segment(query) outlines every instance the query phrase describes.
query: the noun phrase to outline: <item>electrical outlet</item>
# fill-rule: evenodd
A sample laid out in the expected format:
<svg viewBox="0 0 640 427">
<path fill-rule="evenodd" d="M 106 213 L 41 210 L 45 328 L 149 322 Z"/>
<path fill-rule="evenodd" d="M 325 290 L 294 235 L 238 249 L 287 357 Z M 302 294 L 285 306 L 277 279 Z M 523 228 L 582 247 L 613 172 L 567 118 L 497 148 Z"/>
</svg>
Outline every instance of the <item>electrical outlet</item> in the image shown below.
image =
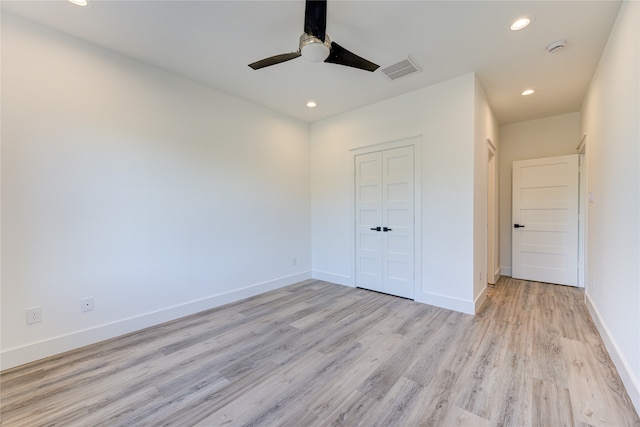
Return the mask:
<svg viewBox="0 0 640 427">
<path fill-rule="evenodd" d="M 94 302 L 93 297 L 87 297 L 81 299 L 81 311 L 84 312 L 92 311 L 94 308 Z"/>
<path fill-rule="evenodd" d="M 30 308 L 26 309 L 26 324 L 29 325 L 37 323 L 42 322 L 42 308 L 40 307 L 32 307 L 34 308 Z"/>
</svg>

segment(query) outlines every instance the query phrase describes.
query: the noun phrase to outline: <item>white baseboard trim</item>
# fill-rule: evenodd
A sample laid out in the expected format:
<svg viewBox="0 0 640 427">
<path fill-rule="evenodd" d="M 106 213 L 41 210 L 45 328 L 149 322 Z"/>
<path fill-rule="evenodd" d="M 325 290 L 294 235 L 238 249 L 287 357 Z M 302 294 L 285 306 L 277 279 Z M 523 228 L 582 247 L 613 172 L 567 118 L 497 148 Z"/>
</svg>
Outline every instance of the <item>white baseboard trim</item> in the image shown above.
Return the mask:
<svg viewBox="0 0 640 427">
<path fill-rule="evenodd" d="M 473 315 L 478 314 L 486 300 L 487 294 L 487 286 L 485 285 L 482 290 L 476 298 L 474 302 L 475 309 Z"/>
<path fill-rule="evenodd" d="M 637 412 L 640 413 L 640 379 L 635 375 L 623 353 L 621 353 L 615 340 L 612 336 L 594 304 L 591 300 L 589 294 L 585 292 L 585 301 L 592 318 L 602 338 L 606 348 L 620 376 L 630 398 Z"/>
<path fill-rule="evenodd" d="M 415 301 L 435 306 L 468 314 L 475 315 L 476 311 L 476 306 L 474 301 L 460 299 L 433 293 L 424 293 L 424 292 L 416 295 Z"/>
<path fill-rule="evenodd" d="M 500 269 L 501 275 L 512 277 L 512 268 L 510 267 L 501 266 Z"/>
<path fill-rule="evenodd" d="M 433 293 L 418 293 L 414 299 L 417 302 L 432 305 L 443 308 L 461 312 L 467 314 L 475 315 L 479 310 L 486 299 L 487 287 L 485 286 L 481 293 L 473 302 Z M 311 275 L 313 279 L 326 281 L 332 283 L 355 288 L 352 278 L 348 276 L 338 275 L 326 272 L 314 270 Z"/>
<path fill-rule="evenodd" d="M 4 370 L 105 340 L 183 317 L 263 293 L 306 280 L 312 278 L 311 271 L 301 273 L 272 280 L 181 304 L 155 311 L 123 319 L 109 323 L 59 336 L 22 346 L 5 350 L 0 353 L 0 370 Z"/>
<path fill-rule="evenodd" d="M 350 287 L 355 287 L 352 278 L 349 276 L 339 275 L 327 272 L 320 271 L 314 270 L 311 274 L 313 279 L 325 281 Z"/>
</svg>

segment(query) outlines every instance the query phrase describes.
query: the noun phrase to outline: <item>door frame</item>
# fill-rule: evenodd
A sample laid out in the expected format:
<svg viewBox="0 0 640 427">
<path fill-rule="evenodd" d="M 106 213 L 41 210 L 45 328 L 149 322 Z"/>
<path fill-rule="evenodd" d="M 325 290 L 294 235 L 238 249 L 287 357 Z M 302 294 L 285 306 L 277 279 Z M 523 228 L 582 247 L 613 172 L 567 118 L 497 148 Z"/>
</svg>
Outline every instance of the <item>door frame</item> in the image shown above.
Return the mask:
<svg viewBox="0 0 640 427">
<path fill-rule="evenodd" d="M 495 284 L 500 275 L 499 250 L 499 227 L 498 214 L 499 210 L 498 197 L 498 167 L 497 150 L 491 139 L 486 139 L 486 162 L 487 168 L 486 172 L 487 192 L 485 211 L 486 224 L 485 231 L 485 260 L 486 282 L 489 284 Z"/>
<path fill-rule="evenodd" d="M 422 278 L 422 248 L 421 193 L 422 135 L 419 135 L 391 141 L 371 144 L 350 149 L 352 166 L 351 193 L 352 200 L 350 213 L 351 235 L 350 243 L 351 265 L 351 287 L 356 287 L 356 218 L 355 214 L 356 210 L 356 190 L 355 186 L 356 168 L 356 156 L 398 148 L 407 147 L 413 147 L 414 153 L 414 300 L 421 290 Z"/>
<path fill-rule="evenodd" d="M 588 241 L 587 230 L 588 202 L 589 200 L 588 190 L 587 155 L 587 145 L 588 135 L 586 132 L 581 138 L 576 149 L 579 155 L 579 219 L 578 242 L 578 287 L 585 288 L 586 284 L 587 272 L 588 267 L 586 262 L 587 246 Z"/>
</svg>

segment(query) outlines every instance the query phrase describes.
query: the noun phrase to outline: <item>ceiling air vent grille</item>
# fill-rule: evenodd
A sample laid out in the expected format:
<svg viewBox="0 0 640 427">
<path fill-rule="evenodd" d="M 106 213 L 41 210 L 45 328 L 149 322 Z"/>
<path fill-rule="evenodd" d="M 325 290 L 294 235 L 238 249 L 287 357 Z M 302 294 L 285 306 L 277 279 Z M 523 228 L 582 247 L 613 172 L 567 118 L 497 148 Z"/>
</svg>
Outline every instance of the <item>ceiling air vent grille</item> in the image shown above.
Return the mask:
<svg viewBox="0 0 640 427">
<path fill-rule="evenodd" d="M 381 69 L 381 71 L 389 80 L 395 80 L 399 78 L 403 77 L 416 72 L 421 71 L 420 69 L 410 57 L 405 58 Z"/>
</svg>

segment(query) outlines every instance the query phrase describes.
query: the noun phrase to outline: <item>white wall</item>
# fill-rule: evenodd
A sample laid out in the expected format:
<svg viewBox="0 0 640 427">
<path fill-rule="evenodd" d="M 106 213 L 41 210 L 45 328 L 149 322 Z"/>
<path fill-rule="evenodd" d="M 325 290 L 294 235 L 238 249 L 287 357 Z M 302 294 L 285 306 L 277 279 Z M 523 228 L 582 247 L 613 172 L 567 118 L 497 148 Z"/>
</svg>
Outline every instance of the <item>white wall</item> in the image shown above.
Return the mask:
<svg viewBox="0 0 640 427">
<path fill-rule="evenodd" d="M 413 92 L 316 123 L 311 126 L 312 247 L 314 277 L 354 286 L 353 159 L 349 149 L 421 135 L 422 142 L 421 243 L 422 260 L 421 264 L 422 280 L 415 300 L 466 312 L 475 312 L 474 297 L 474 228 L 475 106 L 474 101 L 476 82 L 473 73 Z"/>
<path fill-rule="evenodd" d="M 576 149 L 580 138 L 580 113 L 576 112 L 562 115 L 500 126 L 500 133 L 499 173 L 500 227 L 500 256 L 501 274 L 511 276 L 512 261 L 512 222 L 511 218 L 512 200 L 512 161 L 558 156 L 578 153 Z"/>
<path fill-rule="evenodd" d="M 1 301 L 2 369 L 75 347 L 191 313 L 310 277 L 309 125 L 18 19 L 3 11 L 2 22 L 2 278 Z M 43 322 L 28 327 L 25 323 L 25 308 L 41 305 Z M 80 298 L 89 296 L 95 298 L 95 311 L 80 313 Z"/>
<path fill-rule="evenodd" d="M 588 305 L 636 409 L 640 412 L 640 122 L 640 4 L 636 1 L 624 1 L 582 108 L 582 131 L 587 134 L 587 184 L 594 197 L 593 203 L 588 203 L 587 231 L 588 235 L 586 292 Z"/>
</svg>

